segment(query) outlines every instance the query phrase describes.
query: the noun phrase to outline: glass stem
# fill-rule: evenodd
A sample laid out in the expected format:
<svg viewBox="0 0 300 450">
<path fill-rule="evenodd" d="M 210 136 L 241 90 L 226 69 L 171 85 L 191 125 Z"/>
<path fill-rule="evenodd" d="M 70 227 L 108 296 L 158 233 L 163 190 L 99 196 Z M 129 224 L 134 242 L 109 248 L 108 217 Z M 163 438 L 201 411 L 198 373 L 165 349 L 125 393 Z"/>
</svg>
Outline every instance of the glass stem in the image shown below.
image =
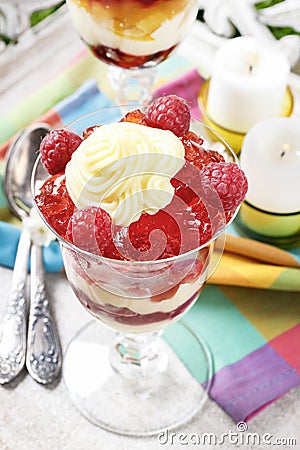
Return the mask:
<svg viewBox="0 0 300 450">
<path fill-rule="evenodd" d="M 109 66 L 108 75 L 116 95 L 116 103 L 121 105 L 136 104 L 143 104 L 145 105 L 151 101 L 152 97 L 152 89 L 156 79 L 157 71 L 156 67 L 137 69 L 126 69 L 113 66 Z"/>
<path fill-rule="evenodd" d="M 110 353 L 110 362 L 115 372 L 127 379 L 131 379 L 136 381 L 151 378 L 164 370 L 167 364 L 167 356 L 165 352 L 161 347 L 159 338 L 160 333 L 126 334 L 117 333 L 116 337 L 115 344 Z"/>
</svg>

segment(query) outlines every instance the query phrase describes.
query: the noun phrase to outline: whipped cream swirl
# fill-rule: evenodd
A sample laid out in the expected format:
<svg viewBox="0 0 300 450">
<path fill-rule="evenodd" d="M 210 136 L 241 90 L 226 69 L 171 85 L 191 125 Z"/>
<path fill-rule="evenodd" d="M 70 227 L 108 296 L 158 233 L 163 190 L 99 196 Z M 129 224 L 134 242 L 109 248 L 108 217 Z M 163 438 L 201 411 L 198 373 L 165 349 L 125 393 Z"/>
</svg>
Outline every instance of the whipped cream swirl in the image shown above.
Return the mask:
<svg viewBox="0 0 300 450">
<path fill-rule="evenodd" d="M 73 155 L 66 168 L 66 186 L 70 196 L 77 208 L 84 208 L 90 206 L 97 206 L 107 211 L 111 216 L 115 224 L 125 226 L 138 219 L 143 212 L 153 214 L 170 203 L 174 194 L 174 189 L 169 181 L 184 166 L 184 147 L 180 139 L 170 131 L 153 128 L 129 122 L 120 122 L 98 127 L 90 136 L 83 141 Z"/>
</svg>

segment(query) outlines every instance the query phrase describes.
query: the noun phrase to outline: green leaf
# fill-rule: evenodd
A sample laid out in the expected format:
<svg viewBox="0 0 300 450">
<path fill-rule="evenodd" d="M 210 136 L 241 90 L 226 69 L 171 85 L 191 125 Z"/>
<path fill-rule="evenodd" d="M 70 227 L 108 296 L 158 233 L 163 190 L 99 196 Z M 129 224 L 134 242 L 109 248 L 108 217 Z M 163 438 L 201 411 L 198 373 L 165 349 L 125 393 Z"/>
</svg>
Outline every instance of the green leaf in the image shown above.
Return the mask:
<svg viewBox="0 0 300 450">
<path fill-rule="evenodd" d="M 8 37 L 9 36 L 3 35 L 1 32 L 0 34 L 0 41 L 2 41 L 7 45 L 14 43 L 16 42 L 12 41 L 14 40 Z"/>
<path fill-rule="evenodd" d="M 279 39 L 287 35 L 296 35 L 300 36 L 300 32 L 295 31 L 293 28 L 289 27 L 276 27 L 270 26 L 268 27 L 273 34 L 277 39 Z"/>
<path fill-rule="evenodd" d="M 292 27 L 282 27 L 268 26 L 269 29 L 275 37 L 277 39 L 279 39 L 287 35 L 300 35 L 300 33 L 295 31 Z M 263 0 L 260 2 L 255 4 L 255 7 L 257 10 L 267 8 L 282 2 L 286 0 Z"/>
<path fill-rule="evenodd" d="M 31 27 L 33 27 L 39 23 L 43 20 L 61 7 L 65 2 L 66 1 L 61 1 L 56 5 L 50 8 L 44 10 L 38 11 L 33 12 L 30 18 Z"/>
<path fill-rule="evenodd" d="M 262 9 L 273 6 L 284 1 L 285 0 L 263 0 L 255 4 L 255 8 L 258 9 Z"/>
</svg>

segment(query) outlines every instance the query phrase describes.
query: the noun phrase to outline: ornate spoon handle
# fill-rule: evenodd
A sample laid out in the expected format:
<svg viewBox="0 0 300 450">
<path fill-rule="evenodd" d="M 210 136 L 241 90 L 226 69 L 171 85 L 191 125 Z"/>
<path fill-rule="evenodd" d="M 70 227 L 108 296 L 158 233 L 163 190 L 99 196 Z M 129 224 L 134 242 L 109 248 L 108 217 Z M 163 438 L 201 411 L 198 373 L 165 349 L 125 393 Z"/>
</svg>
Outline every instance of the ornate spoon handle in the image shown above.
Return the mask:
<svg viewBox="0 0 300 450">
<path fill-rule="evenodd" d="M 51 383 L 58 378 L 61 367 L 61 349 L 55 323 L 50 313 L 44 278 L 44 268 L 42 258 L 42 247 L 32 244 L 31 257 L 31 288 L 29 320 L 27 345 L 26 364 L 28 371 L 33 378 L 40 383 L 45 384 Z"/>
<path fill-rule="evenodd" d="M 25 362 L 26 346 L 27 314 L 27 305 L 25 292 L 27 272 L 28 260 L 31 243 L 29 233 L 23 230 L 20 236 L 17 252 L 12 281 L 12 286 L 5 312 L 0 327 L 0 383 L 3 384 L 12 381 L 19 373 L 23 367 Z"/>
</svg>

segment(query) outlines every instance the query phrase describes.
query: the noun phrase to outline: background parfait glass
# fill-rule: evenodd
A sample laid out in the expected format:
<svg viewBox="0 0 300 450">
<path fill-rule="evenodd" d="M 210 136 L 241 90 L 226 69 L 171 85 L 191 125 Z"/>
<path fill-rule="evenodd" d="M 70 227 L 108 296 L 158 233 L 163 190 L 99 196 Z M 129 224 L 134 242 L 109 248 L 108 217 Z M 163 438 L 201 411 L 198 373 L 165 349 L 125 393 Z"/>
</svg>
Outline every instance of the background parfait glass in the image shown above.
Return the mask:
<svg viewBox="0 0 300 450">
<path fill-rule="evenodd" d="M 196 301 L 207 279 L 217 266 L 224 247 L 226 221 L 221 204 L 216 202 L 211 217 L 213 223 L 217 206 L 219 219 L 212 240 L 203 244 L 197 244 L 194 249 L 167 259 L 151 259 L 151 253 L 138 255 L 138 260 L 127 261 L 110 259 L 87 252 L 68 242 L 54 232 L 60 241 L 67 278 L 76 296 L 86 310 L 95 318 L 79 331 L 69 345 L 64 357 L 63 372 L 64 381 L 74 403 L 82 414 L 91 422 L 103 428 L 120 434 L 136 436 L 149 436 L 183 424 L 199 411 L 207 397 L 212 373 L 212 365 L 209 349 L 203 340 L 180 320 Z M 115 122 L 124 116 L 124 106 L 103 109 L 84 117 L 72 123 L 68 128 L 80 134 L 90 126 Z M 228 161 L 237 161 L 234 153 L 221 137 L 199 120 L 192 120 L 191 130 L 204 138 L 208 148 L 219 149 Z M 193 355 L 193 365 L 197 373 L 188 370 L 168 344 L 168 330 L 175 326 L 184 350 L 184 339 L 188 344 L 188 349 Z M 49 177 L 38 158 L 32 176 L 32 193 L 37 195 L 42 184 Z M 180 224 L 182 242 L 186 239 L 186 228 Z M 205 381 L 201 386 L 194 375 L 200 375 Z M 181 212 L 175 219 L 180 222 Z"/>
<path fill-rule="evenodd" d="M 198 10 L 198 0 L 67 0 L 71 20 L 75 29 L 83 41 L 97 58 L 109 65 L 108 75 L 116 95 L 116 104 L 148 103 L 151 97 L 151 89 L 155 81 L 156 73 L 156 66 L 167 59 L 172 52 L 187 35 L 193 22 L 196 18 Z"/>
</svg>

